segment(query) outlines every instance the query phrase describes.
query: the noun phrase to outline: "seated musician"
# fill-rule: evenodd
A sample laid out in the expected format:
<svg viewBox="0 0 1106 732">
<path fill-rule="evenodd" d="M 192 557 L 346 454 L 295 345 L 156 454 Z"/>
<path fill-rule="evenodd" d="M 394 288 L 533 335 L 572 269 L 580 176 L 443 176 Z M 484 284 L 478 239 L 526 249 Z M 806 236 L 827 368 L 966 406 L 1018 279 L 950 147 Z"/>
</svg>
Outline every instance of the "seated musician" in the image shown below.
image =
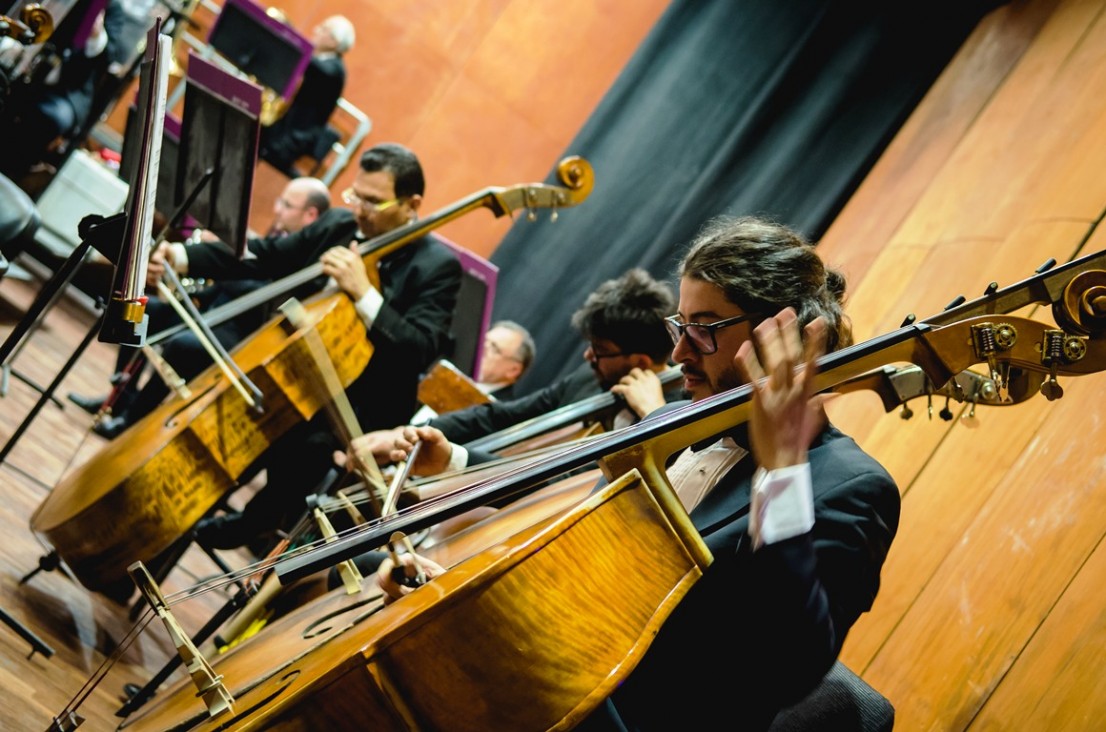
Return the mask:
<svg viewBox="0 0 1106 732">
<path fill-rule="evenodd" d="M 8 146 L 0 160 L 0 172 L 19 184 L 35 164 L 47 158 L 61 138 L 72 136 L 84 126 L 94 111 L 94 98 L 98 86 L 114 66 L 125 61 L 135 46 L 126 44 L 132 34 L 126 32 L 130 14 L 123 0 L 112 0 L 94 17 L 87 37 L 80 46 L 62 50 L 60 62 L 41 80 L 16 89 L 13 102 L 0 119 L 0 133 L 4 140 L 18 141 Z"/>
<path fill-rule="evenodd" d="M 678 313 L 667 322 L 693 403 L 751 381 L 755 386 L 750 424 L 710 444 L 679 452 L 667 472 L 672 486 L 715 558 L 673 612 L 628 678 L 577 728 L 585 731 L 703 729 L 731 726 L 746 730 L 765 730 L 780 709 L 800 699 L 817 684 L 836 659 L 851 625 L 871 606 L 879 588 L 881 568 L 899 523 L 900 495 L 889 473 L 830 423 L 814 390 L 815 357 L 851 343 L 851 333 L 843 312 L 844 278 L 824 265 L 812 247 L 786 227 L 754 218 L 717 221 L 700 235 L 682 261 Z M 400 575 L 415 577 L 420 569 L 430 581 L 447 570 L 428 559 L 402 552 Z M 392 559 L 383 560 L 375 579 L 391 601 L 418 590 L 395 582 Z M 421 450 L 415 461 L 431 455 Z"/>
<path fill-rule="evenodd" d="M 110 396 L 111 413 L 94 422 L 93 431 L 104 438 L 112 439 L 156 408 L 171 391 L 161 378 L 153 374 L 139 391 L 141 368 L 127 367 L 138 354 L 134 348 L 120 347 L 112 380 L 120 385 Z M 319 218 L 330 206 L 330 192 L 323 182 L 315 178 L 303 177 L 288 182 L 273 205 L 273 221 L 268 234 L 264 238 L 252 237 L 247 243 L 247 252 L 262 250 L 277 239 L 299 231 Z M 196 334 L 185 330 L 160 344 L 161 356 L 183 380 L 191 379 L 211 365 L 212 360 Z M 225 304 L 262 286 L 264 280 L 227 280 L 207 286 L 191 295 L 200 312 Z M 263 325 L 270 315 L 267 308 L 259 308 L 241 315 L 213 328 L 213 333 L 224 348 L 230 349 Z M 151 335 L 181 322 L 175 311 L 168 303 L 152 296 L 147 305 L 148 322 L 147 329 Z M 71 393 L 68 399 L 94 415 L 102 409 L 109 396 L 88 397 Z M 195 232 L 190 241 L 219 242 L 209 231 Z M 150 284 L 156 288 L 159 270 L 151 268 Z"/>
<path fill-rule="evenodd" d="M 674 309 L 675 300 L 668 285 L 655 279 L 643 269 L 635 267 L 618 278 L 604 281 L 572 316 L 572 323 L 588 343 L 583 353 L 584 363 L 572 373 L 533 393 L 520 398 L 477 405 L 436 417 L 429 424 L 442 432 L 448 440 L 459 445 L 496 432 L 607 390 L 620 396 L 627 407 L 615 417 L 613 427 L 630 424 L 665 403 L 666 397 L 657 374 L 667 368 L 672 346 L 664 328 L 664 317 Z M 386 463 L 396 438 L 402 438 L 403 426 L 394 429 L 367 433 L 353 442 L 354 453 L 363 456 L 374 454 L 379 462 Z M 464 467 L 465 463 L 459 459 L 452 467 Z"/>
<path fill-rule="evenodd" d="M 295 175 L 294 164 L 301 156 L 314 154 L 317 140 L 324 132 L 329 119 L 342 95 L 346 78 L 346 71 L 342 57 L 352 48 L 355 40 L 354 24 L 344 16 L 336 15 L 322 20 L 314 29 L 312 35 L 313 53 L 297 91 L 284 115 L 273 124 L 262 129 L 259 156 L 287 175 Z"/>
<path fill-rule="evenodd" d="M 536 346 L 528 330 L 522 325 L 510 320 L 500 320 L 491 325 L 484 337 L 478 380 L 468 383 L 481 393 L 496 399 L 508 400 L 512 398 L 515 384 L 532 364 L 536 353 Z M 424 423 L 437 416 L 438 412 L 425 402 L 410 420 L 412 424 Z M 454 386 L 453 382 L 438 381 L 431 392 L 450 390 Z M 432 368 L 429 375 L 423 377 L 420 386 L 421 390 L 436 373 Z M 343 453 L 336 455 L 337 462 L 344 463 Z"/>
<path fill-rule="evenodd" d="M 511 320 L 500 320 L 493 323 L 485 335 L 477 385 L 484 393 L 495 396 L 497 400 L 510 400 L 514 395 L 515 384 L 526 372 L 535 359 L 536 347 L 532 336 L 524 326 Z"/>
<path fill-rule="evenodd" d="M 395 424 L 415 411 L 419 375 L 446 352 L 462 274 L 459 258 L 435 236 L 427 234 L 392 251 L 379 262 L 380 290 L 374 287 L 357 244 L 414 222 L 423 199 L 425 184 L 422 167 L 414 153 L 396 143 L 381 143 L 367 150 L 360 159 L 360 170 L 342 199 L 352 208 L 332 208 L 300 232 L 283 237 L 252 253 L 256 256 L 241 260 L 222 247 L 192 245 L 158 250 L 182 273 L 219 280 L 262 277 L 274 280 L 296 272 L 309 262 L 321 261 L 323 275 L 303 288 L 307 292 L 316 291 L 328 280 L 353 301 L 374 349 L 366 368 L 345 391 L 363 428 L 372 430 Z M 266 484 L 240 513 L 211 517 L 197 525 L 197 540 L 212 548 L 233 548 L 290 525 L 304 512 L 304 496 L 316 488 L 332 466 L 332 452 L 340 447 L 326 410 L 321 410 L 311 421 L 299 423 L 272 443 L 247 473 L 267 472 Z"/>
</svg>

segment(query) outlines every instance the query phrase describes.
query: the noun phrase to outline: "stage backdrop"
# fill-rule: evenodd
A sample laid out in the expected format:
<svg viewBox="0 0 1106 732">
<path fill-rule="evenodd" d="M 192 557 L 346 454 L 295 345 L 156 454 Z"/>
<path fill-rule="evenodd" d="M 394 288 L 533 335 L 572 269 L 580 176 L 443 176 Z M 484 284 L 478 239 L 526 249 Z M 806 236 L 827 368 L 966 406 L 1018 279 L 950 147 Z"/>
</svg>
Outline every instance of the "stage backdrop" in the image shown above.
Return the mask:
<svg viewBox="0 0 1106 732">
<path fill-rule="evenodd" d="M 539 359 L 520 385 L 523 394 L 578 366 L 584 346 L 569 322 L 573 312 L 599 283 L 638 265 L 669 281 L 679 257 L 702 224 L 715 215 L 767 214 L 817 239 L 824 232 L 900 126 L 984 14 L 1002 2 L 943 2 L 904 6 L 889 3 L 815 0 L 744 0 L 739 2 L 673 1 L 565 152 L 586 157 L 595 168 L 595 190 L 585 202 L 555 220 L 517 221 L 491 257 L 500 269 L 495 316 L 519 321 L 529 328 L 538 342 Z"/>
</svg>

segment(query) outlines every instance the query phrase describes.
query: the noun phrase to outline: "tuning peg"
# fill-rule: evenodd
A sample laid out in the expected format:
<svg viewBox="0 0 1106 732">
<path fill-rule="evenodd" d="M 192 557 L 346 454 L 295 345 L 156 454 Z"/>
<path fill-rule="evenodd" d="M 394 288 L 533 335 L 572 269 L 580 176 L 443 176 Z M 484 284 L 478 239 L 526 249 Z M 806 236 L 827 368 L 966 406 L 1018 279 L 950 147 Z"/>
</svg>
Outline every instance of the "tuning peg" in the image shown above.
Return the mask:
<svg viewBox="0 0 1106 732">
<path fill-rule="evenodd" d="M 1043 273 L 1053 268 L 1056 264 L 1056 260 L 1054 258 L 1050 258 L 1047 260 L 1034 271 L 1038 274 Z"/>
<path fill-rule="evenodd" d="M 900 327 L 906 327 L 912 325 L 916 320 L 916 315 L 913 313 L 909 313 L 901 323 Z"/>
<path fill-rule="evenodd" d="M 1053 377 L 1041 384 L 1040 390 L 1043 396 L 1049 401 L 1053 401 L 1062 397 L 1063 395 L 1063 389 Z"/>
<path fill-rule="evenodd" d="M 1049 366 L 1049 377 L 1042 385 L 1040 390 L 1047 400 L 1052 401 L 1063 397 L 1063 390 L 1056 378 L 1058 366 L 1063 356 L 1064 340 L 1064 333 L 1060 330 L 1047 330 L 1044 335 L 1044 341 L 1041 347 L 1043 363 Z"/>
<path fill-rule="evenodd" d="M 944 311 L 950 310 L 958 306 L 966 301 L 966 298 L 962 295 L 958 295 L 957 297 L 944 307 Z"/>
</svg>

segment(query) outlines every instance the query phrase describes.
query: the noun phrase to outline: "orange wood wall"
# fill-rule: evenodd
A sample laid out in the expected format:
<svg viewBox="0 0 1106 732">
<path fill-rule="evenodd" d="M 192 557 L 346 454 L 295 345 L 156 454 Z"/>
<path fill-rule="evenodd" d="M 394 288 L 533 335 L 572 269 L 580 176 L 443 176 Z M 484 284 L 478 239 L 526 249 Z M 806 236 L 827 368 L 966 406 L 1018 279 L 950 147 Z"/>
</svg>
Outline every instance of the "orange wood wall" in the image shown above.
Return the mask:
<svg viewBox="0 0 1106 732">
<path fill-rule="evenodd" d="M 1061 379 L 1065 395 L 1052 403 L 1037 395 L 1023 404 L 958 411 L 954 421 L 927 420 L 924 402 L 911 404 L 916 415 L 908 421 L 884 412 L 873 395 L 848 395 L 832 404 L 832 418 L 892 471 L 904 495 L 901 528 L 890 553 L 880 597 L 847 639 L 843 660 L 895 703 L 897 730 L 1100 730 L 1106 715 L 1106 432 L 1102 411 L 1106 374 Z M 1061 262 L 1106 248 L 1106 235 L 1099 225 L 1106 203 L 1106 0 L 1029 0 L 1000 7 L 984 20 L 906 124 L 820 244 L 824 257 L 849 275 L 852 294 L 848 307 L 860 340 L 896 329 L 909 312 L 924 317 L 937 313 L 956 296 L 979 297 L 992 280 L 1005 287 L 1027 278 L 1050 257 Z M 1051 313 L 1039 309 L 1031 316 L 1048 323 Z"/>
<path fill-rule="evenodd" d="M 428 182 L 424 213 L 432 212 L 483 188 L 544 180 L 666 6 L 668 0 L 440 0 L 424 3 L 400 3 L 381 0 L 289 0 L 275 4 L 305 36 L 322 18 L 340 13 L 355 22 L 357 43 L 346 56 L 347 80 L 344 96 L 372 119 L 373 127 L 363 147 L 386 141 L 400 142 L 415 150 L 423 162 Z M 495 219 L 489 211 L 477 211 L 442 227 L 441 233 L 480 255 L 489 256 L 510 227 L 509 219 Z M 265 231 L 271 219 L 270 206 L 286 180 L 263 162 L 259 167 L 253 194 L 251 226 Z M 331 187 L 335 197 L 353 181 L 357 157 Z M 194 16 L 203 24 L 212 16 L 200 7 Z M 113 114 L 112 126 L 122 128 Z"/>
</svg>

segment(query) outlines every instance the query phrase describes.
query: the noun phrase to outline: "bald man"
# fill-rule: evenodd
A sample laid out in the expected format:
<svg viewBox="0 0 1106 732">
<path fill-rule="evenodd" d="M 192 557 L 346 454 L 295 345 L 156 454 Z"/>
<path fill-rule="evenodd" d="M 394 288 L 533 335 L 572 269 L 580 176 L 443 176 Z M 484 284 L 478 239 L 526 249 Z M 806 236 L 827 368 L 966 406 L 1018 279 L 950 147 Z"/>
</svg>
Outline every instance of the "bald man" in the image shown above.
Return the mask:
<svg viewBox="0 0 1106 732">
<path fill-rule="evenodd" d="M 105 438 L 114 438 L 128 426 L 147 414 L 166 397 L 170 390 L 158 376 L 152 375 L 140 391 L 138 385 L 141 369 L 133 370 L 128 378 L 123 374 L 134 353 L 134 349 L 120 347 L 114 379 L 127 378 L 127 385 L 111 404 L 112 415 L 103 415 L 93 426 L 93 431 Z M 330 191 L 320 179 L 309 177 L 300 177 L 289 181 L 273 204 L 273 220 L 267 236 L 249 240 L 247 249 L 264 240 L 276 239 L 299 231 L 315 221 L 330 208 Z M 161 355 L 184 380 L 190 379 L 211 364 L 211 360 L 195 334 L 186 331 L 169 338 L 162 344 Z M 255 279 L 212 284 L 191 295 L 202 311 L 226 303 L 266 283 Z M 213 331 L 221 344 L 229 349 L 260 327 L 268 313 L 255 310 L 218 326 Z M 147 306 L 149 316 L 148 331 L 152 334 L 176 324 L 179 320 L 170 306 L 152 297 Z M 94 414 L 99 413 L 106 397 L 89 398 L 72 392 L 67 398 L 84 410 Z M 202 231 L 193 233 L 194 239 L 210 242 L 215 246 L 225 246 L 210 232 Z"/>
</svg>

